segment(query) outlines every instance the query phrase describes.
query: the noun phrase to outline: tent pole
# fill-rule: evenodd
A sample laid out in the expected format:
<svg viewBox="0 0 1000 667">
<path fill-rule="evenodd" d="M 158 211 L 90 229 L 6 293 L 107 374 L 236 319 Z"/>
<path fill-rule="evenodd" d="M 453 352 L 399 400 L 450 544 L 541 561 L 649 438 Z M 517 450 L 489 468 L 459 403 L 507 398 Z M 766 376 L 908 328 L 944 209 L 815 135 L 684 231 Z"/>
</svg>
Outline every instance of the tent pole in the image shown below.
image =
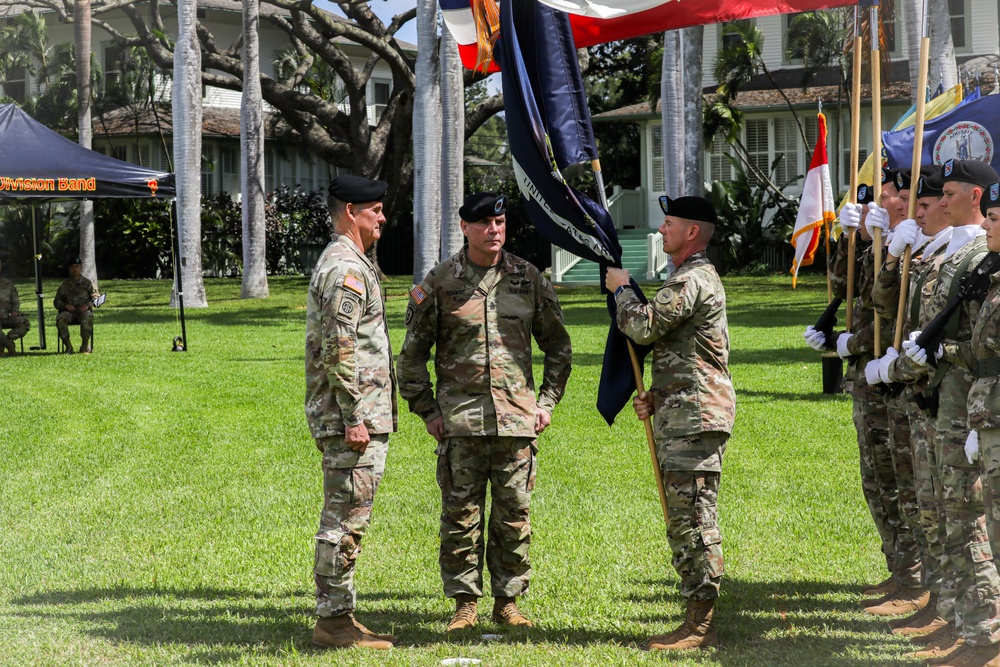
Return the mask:
<svg viewBox="0 0 1000 667">
<path fill-rule="evenodd" d="M 177 294 L 181 326 L 180 346 L 177 345 L 176 338 L 173 351 L 187 351 L 186 328 L 184 309 L 182 279 L 181 252 L 179 226 L 176 208 L 176 199 L 171 202 L 171 234 L 176 240 L 174 244 L 175 252 L 174 259 L 174 271 L 177 283 Z"/>
<path fill-rule="evenodd" d="M 36 207 L 33 203 L 31 207 L 35 278 L 38 320 L 39 340 L 39 346 L 29 348 L 35 350 L 46 350 L 46 345 L 44 311 L 44 298 L 41 274 L 41 261 L 40 242 L 36 218 Z"/>
</svg>

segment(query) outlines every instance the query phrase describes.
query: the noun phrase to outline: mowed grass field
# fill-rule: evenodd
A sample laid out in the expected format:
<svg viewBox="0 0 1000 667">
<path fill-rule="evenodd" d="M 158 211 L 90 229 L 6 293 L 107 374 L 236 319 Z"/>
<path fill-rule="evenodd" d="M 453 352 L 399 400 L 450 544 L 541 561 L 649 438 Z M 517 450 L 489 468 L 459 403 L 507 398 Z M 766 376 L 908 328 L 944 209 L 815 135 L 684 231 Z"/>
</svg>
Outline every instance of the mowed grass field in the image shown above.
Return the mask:
<svg viewBox="0 0 1000 667">
<path fill-rule="evenodd" d="M 727 279 L 733 374 L 738 396 L 737 425 L 726 454 L 720 502 L 727 570 L 717 615 L 722 648 L 694 655 L 654 654 L 641 650 L 647 636 L 676 626 L 683 614 L 641 424 L 628 407 L 610 429 L 593 408 L 609 318 L 595 288 L 558 289 L 574 344 L 574 367 L 566 395 L 539 444 L 539 475 L 533 502 L 532 585 L 521 606 L 538 626 L 525 632 L 501 631 L 486 620 L 477 632 L 455 640 L 443 631 L 453 605 L 442 596 L 437 564 L 439 503 L 433 444 L 419 420 L 403 410 L 356 573 L 359 618 L 375 630 L 399 634 L 401 645 L 389 652 L 311 650 L 313 540 L 321 504 L 320 456 L 309 436 L 302 408 L 306 278 L 271 279 L 269 300 L 240 301 L 238 281 L 207 281 L 210 308 L 187 311 L 188 353 L 171 353 L 171 341 L 180 330 L 165 281 L 101 282 L 109 303 L 98 312 L 94 355 L 57 356 L 52 303 L 47 303 L 49 350 L 0 362 L 0 665 L 436 665 L 453 656 L 480 659 L 483 665 L 901 665 L 909 644 L 889 634 L 886 623 L 861 613 L 859 589 L 886 576 L 874 529 L 862 499 L 849 397 L 822 395 L 820 358 L 802 345 L 801 330 L 816 319 L 825 304 L 825 285 L 807 277 L 794 292 L 787 277 Z M 386 286 L 394 350 L 401 345 L 408 278 L 391 278 Z M 34 312 L 33 285 L 18 283 L 25 311 Z M 483 640 L 481 633 L 499 633 L 500 640 Z M 26 339 L 37 345 L 37 328 Z"/>
</svg>

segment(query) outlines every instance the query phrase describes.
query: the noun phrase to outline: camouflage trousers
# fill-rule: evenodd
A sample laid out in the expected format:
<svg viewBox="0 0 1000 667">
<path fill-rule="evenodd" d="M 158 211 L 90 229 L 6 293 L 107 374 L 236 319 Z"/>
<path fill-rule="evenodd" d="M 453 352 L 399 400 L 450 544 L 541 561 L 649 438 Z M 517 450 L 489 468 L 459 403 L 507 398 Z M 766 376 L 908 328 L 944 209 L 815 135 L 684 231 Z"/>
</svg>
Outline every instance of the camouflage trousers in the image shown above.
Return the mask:
<svg viewBox="0 0 1000 667">
<path fill-rule="evenodd" d="M 940 616 L 951 622 L 955 617 L 955 582 L 950 576 L 945 578 L 945 529 L 943 499 L 940 494 L 940 471 L 935 454 L 934 441 L 934 421 L 918 408 L 912 408 L 909 413 L 911 441 L 917 502 L 919 510 L 920 532 L 925 544 L 923 563 L 924 587 L 938 597 L 937 609 Z"/>
<path fill-rule="evenodd" d="M 992 644 L 1000 640 L 1000 583 L 990 546 L 986 523 L 983 479 L 976 464 L 969 465 L 965 459 L 964 448 L 967 431 L 960 420 L 947 420 L 939 417 L 936 425 L 935 442 L 935 454 L 941 465 L 941 494 L 945 524 L 945 576 L 955 580 L 955 606 L 956 624 L 968 644 L 976 645 Z"/>
<path fill-rule="evenodd" d="M 657 456 L 662 472 L 668 507 L 668 540 L 672 553 L 672 564 L 680 579 L 681 595 L 688 599 L 705 600 L 718 598 L 724 567 L 721 531 L 718 522 L 717 502 L 721 475 L 720 469 L 728 434 L 712 432 L 684 436 L 657 443 Z M 689 460 L 689 467 L 710 468 L 695 470 L 675 470 L 681 452 L 702 452 L 707 466 Z"/>
<path fill-rule="evenodd" d="M 94 315 L 90 309 L 82 312 L 75 312 L 63 311 L 59 312 L 56 318 L 56 326 L 59 338 L 63 339 L 64 341 L 69 339 L 69 325 L 76 324 L 80 325 L 80 330 L 81 338 L 89 340 L 92 336 Z"/>
<path fill-rule="evenodd" d="M 30 330 L 30 322 L 28 318 L 23 316 L 10 316 L 6 317 L 0 317 L 0 338 L 4 335 L 3 330 L 8 329 L 10 330 L 5 336 L 11 340 L 16 340 L 21 338 Z"/>
<path fill-rule="evenodd" d="M 535 439 L 523 437 L 475 436 L 447 438 L 437 445 L 437 479 L 442 495 L 439 564 L 446 597 L 462 595 L 483 596 L 483 553 L 489 570 L 493 597 L 516 597 L 528 591 L 530 573 L 529 550 L 531 535 L 529 516 L 531 493 L 535 484 L 537 465 L 537 447 Z M 488 527 L 488 546 L 484 543 L 487 485 L 492 497 Z"/>
<path fill-rule="evenodd" d="M 986 524 L 992 550 L 995 555 L 1000 553 L 1000 429 L 980 429 L 978 433 L 980 446 L 979 458 L 981 474 L 983 478 L 987 502 L 986 507 Z"/>
<path fill-rule="evenodd" d="M 902 525 L 896 534 L 893 559 L 893 573 L 898 585 L 908 588 L 918 588 L 922 586 L 922 562 L 927 546 L 920 524 L 915 482 L 914 459 L 911 443 L 911 431 L 908 413 L 916 409 L 916 405 L 900 396 L 892 397 L 886 396 L 886 401 L 889 430 L 889 446 L 896 485 L 898 513 Z"/>
<path fill-rule="evenodd" d="M 863 494 L 881 541 L 881 550 L 885 558 L 888 571 L 895 575 L 894 562 L 897 536 L 902 526 L 898 510 L 898 496 L 895 480 L 895 474 L 889 444 L 889 426 L 885 402 L 871 387 L 862 380 L 856 382 L 853 394 L 853 419 L 858 436 L 860 471 Z"/>
<path fill-rule="evenodd" d="M 357 603 L 353 579 L 355 563 L 361 549 L 360 543 L 369 525 L 374 498 L 384 470 L 388 446 L 388 435 L 374 433 L 364 453 L 357 453 L 346 446 L 342 435 L 317 441 L 323 449 L 324 502 L 315 549 L 314 576 L 316 587 L 316 614 L 322 618 L 353 612 Z"/>
</svg>

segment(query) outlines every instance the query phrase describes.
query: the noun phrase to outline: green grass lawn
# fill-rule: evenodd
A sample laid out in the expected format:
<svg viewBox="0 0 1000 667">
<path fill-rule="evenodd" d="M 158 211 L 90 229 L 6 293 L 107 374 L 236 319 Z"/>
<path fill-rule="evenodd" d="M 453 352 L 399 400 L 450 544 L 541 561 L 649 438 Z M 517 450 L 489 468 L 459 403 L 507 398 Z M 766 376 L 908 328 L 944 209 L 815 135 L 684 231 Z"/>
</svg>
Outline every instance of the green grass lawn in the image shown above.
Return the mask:
<svg viewBox="0 0 1000 667">
<path fill-rule="evenodd" d="M 802 344 L 801 330 L 816 319 L 825 304 L 825 286 L 810 276 L 793 293 L 788 277 L 727 280 L 734 380 L 738 395 L 737 424 L 726 455 L 720 503 L 727 569 L 716 617 L 723 648 L 692 656 L 644 652 L 644 638 L 674 626 L 682 616 L 644 434 L 629 407 L 610 429 L 593 409 L 608 320 L 595 288 L 559 289 L 574 345 L 574 369 L 565 398 L 540 442 L 539 473 L 533 504 L 532 586 L 522 606 L 538 627 L 487 643 L 478 632 L 458 641 L 444 635 L 452 606 L 442 595 L 437 565 L 438 490 L 434 478 L 434 447 L 417 417 L 402 413 L 357 571 L 360 619 L 375 630 L 399 634 L 402 645 L 389 653 L 317 652 L 308 646 L 312 624 L 312 549 L 321 501 L 320 457 L 308 433 L 302 408 L 305 278 L 272 278 L 270 300 L 240 301 L 238 281 L 208 281 L 210 309 L 188 310 L 189 353 L 169 352 L 179 328 L 165 281 L 101 282 L 110 300 L 97 316 L 95 355 L 56 356 L 54 313 L 47 303 L 49 351 L 0 361 L 4 401 L 0 443 L 0 665 L 437 665 L 447 657 L 477 657 L 485 665 L 899 665 L 909 644 L 889 634 L 886 623 L 859 612 L 859 588 L 886 575 L 875 532 L 861 495 L 850 399 L 822 394 L 819 358 Z M 408 279 L 394 278 L 386 284 L 394 349 L 401 345 Z M 25 310 L 33 311 L 31 285 L 20 283 Z M 481 632 L 498 632 L 488 621 Z"/>
</svg>

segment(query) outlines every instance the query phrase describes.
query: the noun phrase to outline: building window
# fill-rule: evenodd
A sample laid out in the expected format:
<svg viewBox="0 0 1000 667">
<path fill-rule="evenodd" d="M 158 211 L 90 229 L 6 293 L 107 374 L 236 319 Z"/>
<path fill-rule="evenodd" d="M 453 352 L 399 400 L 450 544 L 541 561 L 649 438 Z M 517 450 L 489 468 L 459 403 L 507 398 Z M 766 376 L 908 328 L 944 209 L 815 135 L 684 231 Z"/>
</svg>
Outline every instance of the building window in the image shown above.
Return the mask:
<svg viewBox="0 0 1000 667">
<path fill-rule="evenodd" d="M 124 48 L 117 45 L 111 45 L 104 48 L 104 83 L 105 89 L 112 87 L 118 83 L 122 75 L 122 71 L 124 55 Z"/>
<path fill-rule="evenodd" d="M 113 157 L 117 159 L 125 162 L 129 161 L 129 153 L 127 145 L 118 145 L 116 146 L 112 146 L 109 154 Z"/>
<path fill-rule="evenodd" d="M 732 155 L 732 147 L 727 143 L 723 137 L 717 135 L 713 140 L 707 151 L 707 156 L 706 173 L 710 181 L 716 181 L 729 182 L 733 178 L 731 161 L 729 160 L 728 156 Z"/>
<path fill-rule="evenodd" d="M 374 112 L 375 125 L 378 123 L 389 102 L 391 91 L 391 83 L 382 81 L 373 81 Z"/>
<path fill-rule="evenodd" d="M 215 180 L 214 178 L 215 164 L 214 152 L 210 146 L 202 152 L 201 177 L 202 197 L 212 197 L 215 193 Z"/>
<path fill-rule="evenodd" d="M 274 192 L 277 188 L 275 161 L 275 155 L 273 149 L 269 150 L 265 150 L 265 154 L 264 158 L 265 162 L 265 187 L 268 192 Z"/>
<path fill-rule="evenodd" d="M 841 141 L 840 181 L 844 189 L 848 189 L 851 181 L 851 119 L 849 114 L 845 114 L 842 118 L 840 135 Z M 862 112 L 860 126 L 858 165 L 859 169 L 864 163 L 871 151 L 872 141 L 872 133 L 871 116 L 870 111 L 868 113 Z"/>
<path fill-rule="evenodd" d="M 2 81 L 3 95 L 8 98 L 20 104 L 25 101 L 27 89 L 27 79 L 26 68 L 23 66 L 16 66 L 8 69 L 6 78 Z"/>
<path fill-rule="evenodd" d="M 954 48 L 958 51 L 971 51 L 972 46 L 970 36 L 971 33 L 969 0 L 948 0 L 948 6 L 951 25 L 951 29 Z"/>
<path fill-rule="evenodd" d="M 769 153 L 769 119 L 748 119 L 745 123 L 745 145 L 750 163 L 755 169 L 749 170 L 748 181 L 751 186 L 757 186 L 760 181 L 756 175 L 755 170 L 767 175 L 770 162 Z"/>
<path fill-rule="evenodd" d="M 783 159 L 779 160 L 775 168 L 773 180 L 778 187 L 795 186 L 801 187 L 801 183 L 795 179 L 806 172 L 800 164 L 800 151 L 799 147 L 801 140 L 799 128 L 794 118 L 774 118 L 774 160 L 783 154 Z"/>
<path fill-rule="evenodd" d="M 743 38 L 738 33 L 730 33 L 726 30 L 726 26 L 735 25 L 751 26 L 755 24 L 753 19 L 730 22 L 726 22 L 719 25 L 719 37 L 718 46 L 719 50 L 725 50 L 732 46 L 738 45 L 743 42 Z"/>
<path fill-rule="evenodd" d="M 652 167 L 651 172 L 651 187 L 654 192 L 666 192 L 663 153 L 663 144 L 662 125 L 652 125 L 652 134 L 651 145 Z"/>
</svg>

